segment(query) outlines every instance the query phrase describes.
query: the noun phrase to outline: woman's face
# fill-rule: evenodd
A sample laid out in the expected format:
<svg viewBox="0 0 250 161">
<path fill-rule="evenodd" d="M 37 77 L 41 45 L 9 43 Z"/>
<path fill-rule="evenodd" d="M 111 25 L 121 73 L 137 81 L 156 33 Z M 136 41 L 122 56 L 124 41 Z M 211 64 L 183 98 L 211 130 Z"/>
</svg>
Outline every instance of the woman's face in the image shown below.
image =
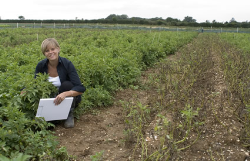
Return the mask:
<svg viewBox="0 0 250 161">
<path fill-rule="evenodd" d="M 49 61 L 58 60 L 60 49 L 59 47 L 56 47 L 52 45 L 49 45 L 46 49 L 44 54 Z"/>
</svg>

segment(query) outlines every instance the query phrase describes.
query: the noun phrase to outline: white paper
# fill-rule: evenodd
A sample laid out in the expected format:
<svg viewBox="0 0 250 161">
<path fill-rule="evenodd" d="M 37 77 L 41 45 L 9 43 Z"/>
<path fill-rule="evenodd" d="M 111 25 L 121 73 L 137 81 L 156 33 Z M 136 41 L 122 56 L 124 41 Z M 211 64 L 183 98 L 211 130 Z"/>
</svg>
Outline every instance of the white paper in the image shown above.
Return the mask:
<svg viewBox="0 0 250 161">
<path fill-rule="evenodd" d="M 43 118 L 47 121 L 58 120 L 62 120 L 67 119 L 71 106 L 73 101 L 73 97 L 68 97 L 64 99 L 59 105 L 55 105 L 53 101 L 54 101 L 55 98 L 40 99 L 39 104 L 37 111 L 36 117 L 45 117 Z"/>
</svg>

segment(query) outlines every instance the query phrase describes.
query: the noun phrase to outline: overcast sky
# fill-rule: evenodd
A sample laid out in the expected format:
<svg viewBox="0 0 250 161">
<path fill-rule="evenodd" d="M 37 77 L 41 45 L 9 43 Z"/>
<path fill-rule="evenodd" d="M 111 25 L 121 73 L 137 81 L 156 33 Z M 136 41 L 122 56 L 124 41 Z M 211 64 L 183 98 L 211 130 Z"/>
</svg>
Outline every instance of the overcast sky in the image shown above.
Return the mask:
<svg viewBox="0 0 250 161">
<path fill-rule="evenodd" d="M 211 23 L 214 19 L 218 22 L 223 22 L 230 21 L 233 17 L 237 22 L 250 21 L 250 0 L 170 0 L 100 0 L 3 0 L 0 4 L 0 15 L 1 19 L 18 19 L 19 16 L 23 16 L 27 19 L 63 19 L 67 20 L 78 19 L 94 19 L 105 18 L 111 14 L 118 14 L 116 15 L 126 14 L 129 18 L 134 17 L 149 18 L 162 17 L 164 20 L 168 17 L 175 18 L 182 20 L 187 16 L 193 17 L 198 22 L 204 22 L 208 19 Z"/>
</svg>

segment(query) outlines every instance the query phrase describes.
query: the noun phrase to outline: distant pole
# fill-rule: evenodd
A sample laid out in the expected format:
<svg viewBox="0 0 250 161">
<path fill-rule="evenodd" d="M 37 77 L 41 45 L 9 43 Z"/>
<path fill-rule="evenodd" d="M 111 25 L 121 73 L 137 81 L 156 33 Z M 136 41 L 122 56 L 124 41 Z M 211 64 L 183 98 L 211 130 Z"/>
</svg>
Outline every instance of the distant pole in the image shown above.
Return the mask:
<svg viewBox="0 0 250 161">
<path fill-rule="evenodd" d="M 237 28 L 237 34 L 238 32 L 238 26 Z"/>
<path fill-rule="evenodd" d="M 54 24 L 54 29 L 55 27 L 55 22 Z"/>
<path fill-rule="evenodd" d="M 64 23 L 64 27 L 65 29 L 65 25 Z"/>
<path fill-rule="evenodd" d="M 17 29 L 18 27 L 18 22 L 17 24 Z"/>
<path fill-rule="evenodd" d="M 41 28 L 42 26 L 42 21 L 41 23 Z"/>
<path fill-rule="evenodd" d="M 221 34 L 222 32 L 222 27 L 221 29 Z"/>
<path fill-rule="evenodd" d="M 35 27 L 35 21 L 33 27 L 34 29 Z"/>
</svg>

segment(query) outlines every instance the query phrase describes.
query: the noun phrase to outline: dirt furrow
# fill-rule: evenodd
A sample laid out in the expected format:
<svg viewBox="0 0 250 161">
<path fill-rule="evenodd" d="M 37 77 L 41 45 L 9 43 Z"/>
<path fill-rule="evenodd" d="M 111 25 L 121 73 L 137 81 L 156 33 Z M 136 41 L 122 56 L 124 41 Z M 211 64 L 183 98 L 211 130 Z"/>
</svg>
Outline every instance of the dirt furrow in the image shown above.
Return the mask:
<svg viewBox="0 0 250 161">
<path fill-rule="evenodd" d="M 211 86 L 209 90 L 208 89 L 209 94 L 207 97 L 206 111 L 202 114 L 205 114 L 204 126 L 199 140 L 186 151 L 184 156 L 185 160 L 196 160 L 203 161 L 212 160 L 231 161 L 235 160 L 244 161 L 248 157 L 249 153 L 240 143 L 240 138 L 241 130 L 243 126 L 239 121 L 235 112 L 236 107 L 235 107 L 227 100 L 232 99 L 228 88 L 225 79 L 224 74 L 221 68 L 221 63 L 223 63 L 220 55 L 224 52 L 234 52 L 234 49 L 228 49 L 228 51 L 222 51 L 221 45 L 223 46 L 219 40 L 218 36 L 214 36 L 206 46 L 206 48 L 210 48 L 209 53 L 207 53 L 211 55 L 211 60 L 213 63 L 213 67 L 206 73 L 210 75 L 207 81 L 210 82 Z"/>
</svg>

